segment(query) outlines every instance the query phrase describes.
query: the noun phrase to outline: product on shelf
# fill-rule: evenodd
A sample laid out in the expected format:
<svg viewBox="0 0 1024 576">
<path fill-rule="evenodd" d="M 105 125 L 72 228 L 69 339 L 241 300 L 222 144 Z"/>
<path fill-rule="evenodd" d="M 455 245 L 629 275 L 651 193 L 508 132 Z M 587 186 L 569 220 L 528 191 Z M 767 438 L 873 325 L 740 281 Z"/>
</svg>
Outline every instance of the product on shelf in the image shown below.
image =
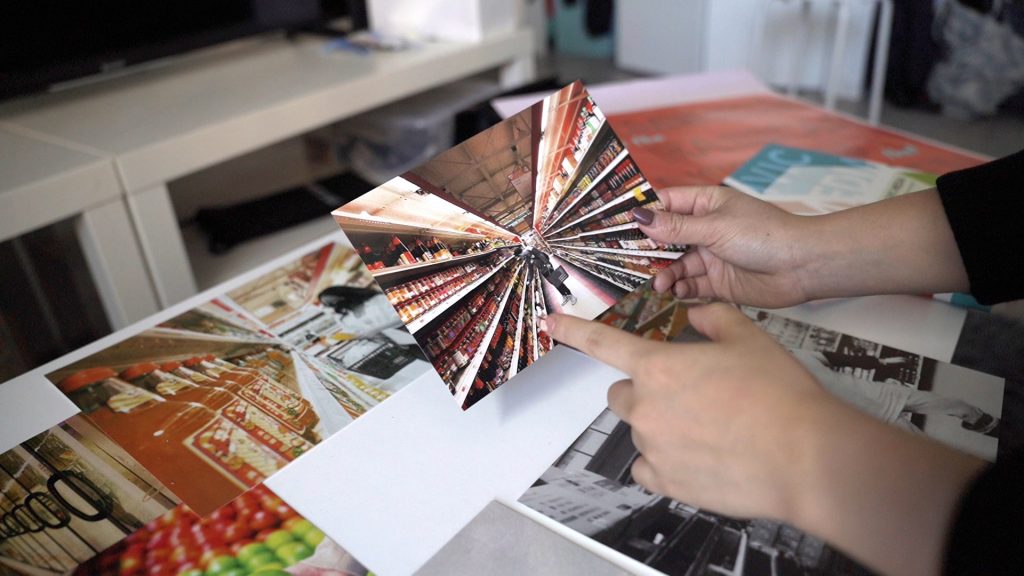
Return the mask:
<svg viewBox="0 0 1024 576">
<path fill-rule="evenodd" d="M 79 371 L 61 380 L 59 387 L 94 424 L 121 446 L 184 500 L 215 506 L 233 498 L 240 490 L 256 484 L 286 464 L 280 456 L 254 439 L 249 433 L 218 413 L 200 404 L 167 400 L 152 392 L 124 381 L 115 371 L 107 367 L 96 367 Z"/>
<path fill-rule="evenodd" d="M 121 373 L 122 378 L 135 384 L 159 393 L 163 390 L 171 393 L 160 395 L 185 402 L 195 401 L 220 412 L 223 416 L 248 432 L 258 441 L 287 460 L 292 460 L 312 448 L 313 444 L 258 407 L 240 397 L 220 389 L 198 386 L 176 375 L 173 371 L 181 369 L 181 362 L 168 362 L 160 366 L 150 363 L 144 363 L 130 367 Z"/>
<path fill-rule="evenodd" d="M 474 262 L 451 267 L 432 274 L 425 275 L 410 281 L 385 289 L 385 294 L 391 304 L 395 307 L 404 323 L 411 321 L 454 295 L 487 272 L 486 268 Z"/>
<path fill-rule="evenodd" d="M 183 363 L 183 368 L 204 377 L 200 382 L 213 379 L 216 384 L 234 392 L 241 397 L 253 403 L 293 430 L 306 436 L 310 435 L 319 418 L 308 402 L 299 394 L 277 383 L 257 369 L 237 366 L 211 356 L 190 358 Z"/>
</svg>

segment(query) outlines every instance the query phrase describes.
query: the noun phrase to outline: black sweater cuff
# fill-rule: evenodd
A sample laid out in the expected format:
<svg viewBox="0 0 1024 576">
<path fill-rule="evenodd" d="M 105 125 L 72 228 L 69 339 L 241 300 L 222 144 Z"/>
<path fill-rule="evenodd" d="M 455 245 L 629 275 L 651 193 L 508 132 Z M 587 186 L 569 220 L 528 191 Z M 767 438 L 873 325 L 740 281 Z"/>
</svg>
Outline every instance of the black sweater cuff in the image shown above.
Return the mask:
<svg viewBox="0 0 1024 576">
<path fill-rule="evenodd" d="M 1024 575 L 1024 494 L 1024 454 L 1013 453 L 986 470 L 975 480 L 962 499 L 946 546 L 943 571 L 945 576 L 983 575 L 987 576 Z"/>
<path fill-rule="evenodd" d="M 1015 154 L 983 165 L 942 175 L 937 182 L 938 192 L 953 232 L 968 275 L 971 292 L 980 303 L 990 304 L 1024 297 L 1024 260 L 1020 249 L 1024 244 L 1024 150 Z"/>
</svg>

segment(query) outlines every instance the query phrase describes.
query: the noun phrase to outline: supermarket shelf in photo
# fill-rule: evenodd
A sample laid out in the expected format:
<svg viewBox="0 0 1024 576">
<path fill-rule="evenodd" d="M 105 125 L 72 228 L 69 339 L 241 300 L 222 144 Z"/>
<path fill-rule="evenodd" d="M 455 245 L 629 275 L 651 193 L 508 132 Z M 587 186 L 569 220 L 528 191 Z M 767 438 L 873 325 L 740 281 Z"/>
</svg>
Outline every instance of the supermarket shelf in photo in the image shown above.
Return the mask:
<svg viewBox="0 0 1024 576">
<path fill-rule="evenodd" d="M 510 256 L 495 266 L 483 276 L 461 290 L 441 304 L 427 311 L 420 316 L 407 323 L 407 327 L 410 332 L 414 334 L 441 315 L 468 294 L 487 281 L 508 263 L 514 257 Z"/>
<path fill-rule="evenodd" d="M 602 279 L 611 283 L 627 291 L 632 291 L 636 286 L 630 286 L 611 277 L 605 275 L 594 269 L 589 266 L 585 265 L 568 255 L 566 255 L 568 261 L 594 274 Z"/>
<path fill-rule="evenodd" d="M 495 252 L 501 248 L 492 248 L 484 251 L 445 259 L 423 262 L 418 262 L 413 264 L 393 266 L 373 271 L 374 277 L 384 286 L 385 282 L 401 280 L 405 278 L 405 273 L 409 272 L 420 271 L 438 266 L 459 263 L 479 258 Z"/>
<path fill-rule="evenodd" d="M 646 280 L 653 276 L 639 271 L 621 267 L 594 259 L 578 254 L 568 253 L 560 250 L 556 250 L 556 254 L 573 259 L 576 259 L 602 266 L 615 270 L 630 274 Z"/>
<path fill-rule="evenodd" d="M 592 192 L 594 188 L 618 166 L 629 155 L 626 150 L 622 150 L 598 175 L 595 179 L 591 182 L 569 202 L 567 206 L 551 221 L 551 225 L 556 224 L 577 205 Z M 567 195 L 563 194 L 554 208 L 556 211 Z M 576 188 L 572 188 L 570 193 Z M 592 150 L 597 148 L 593 146 Z"/>
<path fill-rule="evenodd" d="M 674 260 L 683 254 L 682 252 L 662 251 L 621 249 L 597 247 L 587 247 L 559 244 L 555 243 L 554 245 L 560 248 L 582 251 L 606 252 L 607 253 L 647 257 L 652 258 L 669 259 Z"/>
<path fill-rule="evenodd" d="M 592 218 L 597 215 L 605 212 L 627 201 L 636 195 L 651 190 L 651 185 L 645 181 L 643 183 L 621 194 L 618 198 L 583 215 L 579 218 L 552 232 L 548 233 L 545 230 L 545 238 L 551 234 L 555 234 Z"/>
<path fill-rule="evenodd" d="M 456 401 L 460 406 L 464 403 L 489 347 L 490 342 L 501 320 L 505 306 L 514 287 L 519 273 L 524 265 L 520 264 L 513 274 L 498 306 L 493 319 L 491 320 L 480 345 L 469 363 L 460 376 L 454 395 Z M 504 265 L 504 263 L 496 268 L 496 270 Z"/>
<path fill-rule="evenodd" d="M 567 241 L 577 239 L 586 236 L 592 236 L 608 234 L 627 230 L 638 229 L 640 225 L 635 222 L 628 222 L 630 223 L 621 224 L 598 230 L 583 232 L 570 236 L 552 238 L 548 238 L 548 242 Z"/>
<path fill-rule="evenodd" d="M 608 139 L 610 135 L 610 127 L 602 116 L 595 136 L 589 148 L 577 164 L 573 171 L 566 180 L 564 188 L 560 191 L 550 210 L 544 214 L 543 228 L 554 222 L 551 218 L 575 188 L 581 174 L 581 167 L 592 165 L 595 157 L 603 147 L 593 145 Z M 592 185 L 588 185 L 587 190 L 579 196 L 583 196 L 590 192 Z M 570 143 L 565 142 L 558 149 L 566 149 Z M 599 179 L 595 179 L 591 184 L 596 184 Z"/>
</svg>

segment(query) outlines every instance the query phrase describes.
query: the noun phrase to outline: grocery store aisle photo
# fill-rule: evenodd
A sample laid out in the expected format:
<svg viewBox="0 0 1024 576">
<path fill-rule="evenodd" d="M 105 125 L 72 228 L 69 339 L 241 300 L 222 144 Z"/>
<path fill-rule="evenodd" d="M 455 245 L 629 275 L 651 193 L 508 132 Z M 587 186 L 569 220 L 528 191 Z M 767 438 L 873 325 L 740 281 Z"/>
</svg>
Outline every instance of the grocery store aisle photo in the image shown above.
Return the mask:
<svg viewBox="0 0 1024 576">
<path fill-rule="evenodd" d="M 592 320 L 681 254 L 682 247 L 659 245 L 638 230 L 630 211 L 637 206 L 659 207 L 650 185 L 581 84 L 575 83 L 334 211 L 334 216 L 459 405 L 467 409 L 551 349 L 551 339 L 537 329 L 539 317 L 561 311 Z"/>
</svg>

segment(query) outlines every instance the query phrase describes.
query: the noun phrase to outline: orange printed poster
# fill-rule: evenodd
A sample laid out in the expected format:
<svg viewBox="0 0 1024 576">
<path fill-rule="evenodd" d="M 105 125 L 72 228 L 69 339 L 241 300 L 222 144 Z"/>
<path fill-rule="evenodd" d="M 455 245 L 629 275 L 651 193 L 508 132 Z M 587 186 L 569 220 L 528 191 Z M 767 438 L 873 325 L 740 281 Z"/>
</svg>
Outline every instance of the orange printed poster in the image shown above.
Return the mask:
<svg viewBox="0 0 1024 576">
<path fill-rule="evenodd" d="M 985 158 L 934 144 L 884 128 L 875 127 L 787 98 L 771 95 L 756 95 L 619 114 L 609 114 L 609 120 L 617 134 L 625 141 L 637 162 L 655 189 L 669 186 L 719 183 L 768 144 L 778 144 L 867 160 L 939 174 L 980 164 Z"/>
</svg>

